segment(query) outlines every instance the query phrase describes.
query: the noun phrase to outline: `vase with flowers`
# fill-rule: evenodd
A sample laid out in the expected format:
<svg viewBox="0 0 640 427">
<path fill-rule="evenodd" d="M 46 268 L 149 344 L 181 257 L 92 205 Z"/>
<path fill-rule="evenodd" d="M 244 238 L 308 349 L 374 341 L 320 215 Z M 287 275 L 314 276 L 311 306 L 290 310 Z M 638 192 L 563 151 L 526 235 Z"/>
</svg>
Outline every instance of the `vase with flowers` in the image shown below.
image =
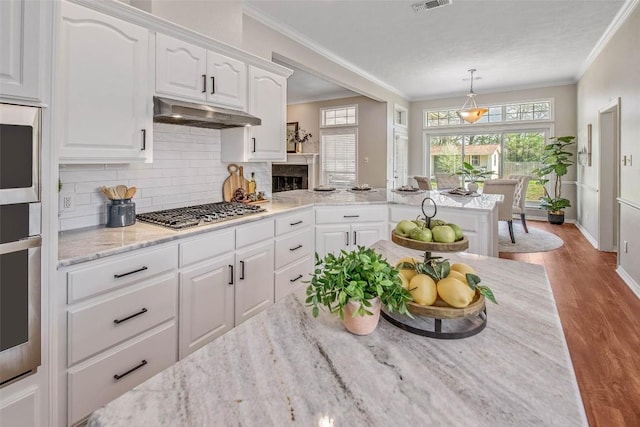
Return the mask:
<svg viewBox="0 0 640 427">
<path fill-rule="evenodd" d="M 287 134 L 287 139 L 295 144 L 295 153 L 302 153 L 302 144 L 307 143 L 312 136 L 312 134 L 301 128 L 296 129 L 290 129 Z"/>
</svg>

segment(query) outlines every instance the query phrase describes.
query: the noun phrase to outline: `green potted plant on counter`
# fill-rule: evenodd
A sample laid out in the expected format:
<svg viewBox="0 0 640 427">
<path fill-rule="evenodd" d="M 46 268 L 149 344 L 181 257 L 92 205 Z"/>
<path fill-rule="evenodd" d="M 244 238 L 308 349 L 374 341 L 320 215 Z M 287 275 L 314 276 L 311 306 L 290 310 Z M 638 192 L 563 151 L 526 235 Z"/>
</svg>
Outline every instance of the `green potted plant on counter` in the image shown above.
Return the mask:
<svg viewBox="0 0 640 427">
<path fill-rule="evenodd" d="M 564 223 L 564 209 L 571 206 L 570 200 L 562 197 L 562 177 L 568 173 L 568 168 L 574 163 L 571 158 L 574 155 L 565 148 L 574 143 L 575 136 L 551 137 L 550 142 L 545 145 L 541 160 L 541 166 L 533 170 L 532 173 L 537 176 L 537 180 L 541 185 L 545 194 L 540 200 L 540 208 L 548 211 L 548 220 L 551 224 L 555 224 L 559 225 Z M 546 177 L 552 175 L 554 180 L 553 191 L 553 198 L 545 185 L 551 180 Z"/>
<path fill-rule="evenodd" d="M 478 188 L 478 182 L 491 177 L 494 173 L 494 172 L 485 168 L 477 168 L 467 162 L 463 162 L 463 168 L 459 170 L 454 174 L 462 176 L 464 181 L 468 182 L 467 187 L 468 191 L 476 192 Z"/>
<path fill-rule="evenodd" d="M 317 318 L 321 304 L 326 306 L 330 312 L 338 314 L 343 321 L 347 330 L 358 335 L 365 335 L 374 331 L 379 321 L 381 304 L 385 305 L 388 310 L 410 315 L 407 310 L 407 302 L 412 300 L 411 294 L 403 287 L 397 270 L 390 265 L 382 256 L 370 248 L 360 247 L 351 252 L 341 251 L 337 256 L 331 253 L 321 259 L 316 252 L 316 268 L 306 292 L 306 304 L 312 307 L 312 315 Z"/>
</svg>

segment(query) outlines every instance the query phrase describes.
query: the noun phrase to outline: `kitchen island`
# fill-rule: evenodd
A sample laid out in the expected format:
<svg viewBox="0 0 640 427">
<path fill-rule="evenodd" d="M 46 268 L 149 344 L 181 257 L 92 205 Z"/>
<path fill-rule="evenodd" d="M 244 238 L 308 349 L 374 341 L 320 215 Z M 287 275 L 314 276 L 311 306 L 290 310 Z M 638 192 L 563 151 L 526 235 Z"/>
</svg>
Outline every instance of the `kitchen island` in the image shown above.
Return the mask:
<svg viewBox="0 0 640 427">
<path fill-rule="evenodd" d="M 436 426 L 583 426 L 587 423 L 551 290 L 542 266 L 467 254 L 452 254 L 449 258 L 470 264 L 493 290 L 500 304 L 487 306 L 488 325 L 480 334 L 462 340 L 436 340 L 405 332 L 382 319 L 376 331 L 368 336 L 355 336 L 346 331 L 338 318 L 322 311 L 318 319 L 312 318 L 301 291 L 293 294 L 95 412 L 89 419 L 89 426 L 169 425 L 174 426 L 356 425 L 381 426 L 395 425 Z M 421 256 L 420 252 L 399 247 L 390 242 L 378 242 L 373 246 L 393 262 L 407 255 Z"/>
</svg>

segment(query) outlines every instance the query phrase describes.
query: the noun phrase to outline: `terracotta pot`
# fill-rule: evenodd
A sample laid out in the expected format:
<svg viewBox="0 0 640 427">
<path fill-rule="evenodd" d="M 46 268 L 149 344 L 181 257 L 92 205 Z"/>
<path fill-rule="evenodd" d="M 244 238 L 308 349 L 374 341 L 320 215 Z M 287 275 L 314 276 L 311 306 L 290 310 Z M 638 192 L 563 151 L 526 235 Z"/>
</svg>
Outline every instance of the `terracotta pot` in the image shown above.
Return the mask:
<svg viewBox="0 0 640 427">
<path fill-rule="evenodd" d="M 353 313 L 359 309 L 360 302 L 349 301 L 344 308 L 344 324 L 346 329 L 350 332 L 357 335 L 367 335 L 373 332 L 377 326 L 380 316 L 380 310 L 381 306 L 379 297 L 369 300 L 372 306 L 366 309 L 374 314 L 362 316 L 358 315 L 352 317 Z"/>
</svg>

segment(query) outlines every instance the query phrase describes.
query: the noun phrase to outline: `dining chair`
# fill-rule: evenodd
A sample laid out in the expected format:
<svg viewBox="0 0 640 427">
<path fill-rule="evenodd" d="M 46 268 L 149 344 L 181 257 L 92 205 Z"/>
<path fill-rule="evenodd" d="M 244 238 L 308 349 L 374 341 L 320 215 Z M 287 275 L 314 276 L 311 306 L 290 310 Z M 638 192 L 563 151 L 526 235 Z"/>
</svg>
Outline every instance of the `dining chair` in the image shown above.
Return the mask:
<svg viewBox="0 0 640 427">
<path fill-rule="evenodd" d="M 518 182 L 516 186 L 514 197 L 513 206 L 513 213 L 520 215 L 521 222 L 526 233 L 528 233 L 528 228 L 526 224 L 525 213 L 525 209 L 526 195 L 528 188 L 528 184 L 531 178 L 530 176 L 522 175 L 509 175 L 509 179 L 516 179 Z"/>
<path fill-rule="evenodd" d="M 507 221 L 508 225 L 511 242 L 515 244 L 515 239 L 513 231 L 513 209 L 515 189 L 518 183 L 517 179 L 496 179 L 492 180 L 485 180 L 483 187 L 483 194 L 500 194 L 504 195 L 503 202 L 499 204 L 498 219 L 500 221 Z"/>
<path fill-rule="evenodd" d="M 437 188 L 438 190 L 445 189 L 454 189 L 460 187 L 460 178 L 458 175 L 452 174 L 448 172 L 435 172 Z"/>
<path fill-rule="evenodd" d="M 432 190 L 431 181 L 429 177 L 425 176 L 415 176 L 413 177 L 417 184 L 419 189 L 424 190 L 428 190 L 428 191 Z"/>
</svg>

